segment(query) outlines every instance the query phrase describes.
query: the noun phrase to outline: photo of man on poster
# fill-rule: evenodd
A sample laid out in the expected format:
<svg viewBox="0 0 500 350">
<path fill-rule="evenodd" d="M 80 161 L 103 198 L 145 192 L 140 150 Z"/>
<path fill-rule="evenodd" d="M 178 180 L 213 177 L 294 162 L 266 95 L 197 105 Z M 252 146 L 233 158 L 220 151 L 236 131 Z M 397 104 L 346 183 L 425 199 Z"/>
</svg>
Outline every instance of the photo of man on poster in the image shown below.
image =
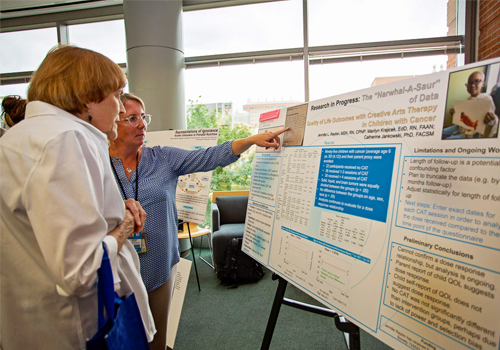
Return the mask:
<svg viewBox="0 0 500 350">
<path fill-rule="evenodd" d="M 447 113 L 444 120 L 442 139 L 494 138 L 498 136 L 498 117 L 495 111 L 496 107 L 493 98 L 489 93 L 485 93 L 486 78 L 489 67 L 485 66 L 476 68 L 472 70 L 462 71 L 451 74 L 449 88 L 447 106 Z M 452 84 L 453 80 L 458 81 L 462 80 L 467 73 L 469 75 L 465 84 L 465 89 L 468 95 L 466 99 L 463 90 L 456 90 L 456 84 Z M 449 108 L 451 104 L 453 107 Z"/>
</svg>

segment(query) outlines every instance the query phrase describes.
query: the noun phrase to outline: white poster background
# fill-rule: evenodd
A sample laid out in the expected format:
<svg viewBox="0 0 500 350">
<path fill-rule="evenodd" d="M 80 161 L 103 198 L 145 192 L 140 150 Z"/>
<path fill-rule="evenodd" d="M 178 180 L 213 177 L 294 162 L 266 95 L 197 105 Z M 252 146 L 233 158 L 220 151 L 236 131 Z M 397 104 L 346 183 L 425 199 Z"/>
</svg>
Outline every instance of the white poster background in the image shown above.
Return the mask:
<svg viewBox="0 0 500 350">
<path fill-rule="evenodd" d="M 200 224 L 204 224 L 205 220 L 206 207 L 209 194 L 212 175 L 212 172 L 201 172 L 180 176 L 178 180 L 176 196 L 177 210 L 179 219 Z M 217 145 L 218 135 L 218 129 L 194 129 L 192 130 L 175 130 L 148 132 L 146 138 L 146 145 L 152 147 L 156 145 L 174 147 L 189 150 L 203 149 Z"/>
<path fill-rule="evenodd" d="M 177 273 L 172 299 L 171 304 L 171 308 L 168 321 L 167 332 L 167 346 L 173 350 L 179 323 L 188 282 L 191 269 L 192 261 L 181 258 L 177 266 Z"/>
<path fill-rule="evenodd" d="M 399 349 L 498 349 L 500 336 L 500 295 L 497 290 L 500 284 L 500 142 L 498 138 L 444 140 L 443 134 L 449 75 L 456 71 L 487 65 L 489 73 L 486 91 L 489 95 L 498 81 L 499 59 L 400 81 L 363 90 L 309 102 L 303 147 L 284 147 L 277 153 L 256 154 L 254 172 L 260 181 L 252 182 L 247 219 L 253 223 L 245 226 L 244 251 L 301 289 L 392 347 Z"/>
</svg>

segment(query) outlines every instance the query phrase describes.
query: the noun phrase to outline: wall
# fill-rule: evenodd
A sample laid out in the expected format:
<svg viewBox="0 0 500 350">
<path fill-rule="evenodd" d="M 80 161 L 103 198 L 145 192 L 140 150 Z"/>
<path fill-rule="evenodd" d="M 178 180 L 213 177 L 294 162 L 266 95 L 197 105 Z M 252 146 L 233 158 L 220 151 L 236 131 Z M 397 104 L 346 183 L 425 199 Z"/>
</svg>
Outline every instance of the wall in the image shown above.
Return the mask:
<svg viewBox="0 0 500 350">
<path fill-rule="evenodd" d="M 477 50 L 478 54 L 478 61 L 494 58 L 500 56 L 500 0 L 479 0 L 478 36 L 477 40 L 478 44 Z M 448 0 L 447 11 L 448 36 L 457 35 L 457 0 Z M 449 59 L 448 58 L 447 69 L 452 68 L 456 66 L 456 55 L 448 55 Z"/>
<path fill-rule="evenodd" d="M 500 1 L 496 0 L 481 0 L 479 3 L 479 18 L 478 55 L 478 59 L 479 61 L 497 57 L 500 57 Z"/>
</svg>

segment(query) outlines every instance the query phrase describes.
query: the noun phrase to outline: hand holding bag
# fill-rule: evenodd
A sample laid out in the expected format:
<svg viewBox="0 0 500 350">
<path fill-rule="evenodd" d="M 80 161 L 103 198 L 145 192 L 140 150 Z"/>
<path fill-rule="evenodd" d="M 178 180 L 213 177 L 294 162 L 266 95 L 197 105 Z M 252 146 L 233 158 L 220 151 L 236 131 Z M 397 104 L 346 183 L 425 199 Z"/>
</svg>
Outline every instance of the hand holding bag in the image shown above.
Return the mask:
<svg viewBox="0 0 500 350">
<path fill-rule="evenodd" d="M 114 290 L 114 284 L 110 261 L 106 249 L 103 244 L 104 252 L 101 266 L 98 271 L 98 331 L 93 338 L 87 341 L 86 346 L 86 350 L 150 350 L 149 346 L 138 306 L 135 297 L 133 293 L 123 300 L 118 295 Z M 108 317 L 106 321 L 104 313 L 104 308 Z"/>
</svg>

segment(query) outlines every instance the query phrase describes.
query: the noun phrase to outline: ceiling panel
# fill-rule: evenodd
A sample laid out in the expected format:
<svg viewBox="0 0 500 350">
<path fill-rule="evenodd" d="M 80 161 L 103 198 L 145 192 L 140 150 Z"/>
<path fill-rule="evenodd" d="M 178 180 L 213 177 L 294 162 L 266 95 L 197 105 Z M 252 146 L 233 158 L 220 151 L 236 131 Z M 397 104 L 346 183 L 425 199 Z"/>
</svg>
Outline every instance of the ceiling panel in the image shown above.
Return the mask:
<svg viewBox="0 0 500 350">
<path fill-rule="evenodd" d="M 105 6 L 122 5 L 124 0 L 0 0 L 0 13 L 1 17 L 8 18 L 34 15 L 75 10 L 87 9 Z M 281 0 L 183 0 L 183 7 L 188 10 L 192 10 L 208 8 L 232 6 L 253 3 L 275 1 Z M 169 2 L 174 0 L 165 0 Z"/>
<path fill-rule="evenodd" d="M 121 4 L 123 0 L 2 0 L 0 3 L 0 11 L 4 12 L 23 11 L 41 9 L 54 9 L 58 11 L 65 10 L 68 6 L 73 7 L 77 5 L 81 8 L 89 8 L 113 4 Z"/>
</svg>

